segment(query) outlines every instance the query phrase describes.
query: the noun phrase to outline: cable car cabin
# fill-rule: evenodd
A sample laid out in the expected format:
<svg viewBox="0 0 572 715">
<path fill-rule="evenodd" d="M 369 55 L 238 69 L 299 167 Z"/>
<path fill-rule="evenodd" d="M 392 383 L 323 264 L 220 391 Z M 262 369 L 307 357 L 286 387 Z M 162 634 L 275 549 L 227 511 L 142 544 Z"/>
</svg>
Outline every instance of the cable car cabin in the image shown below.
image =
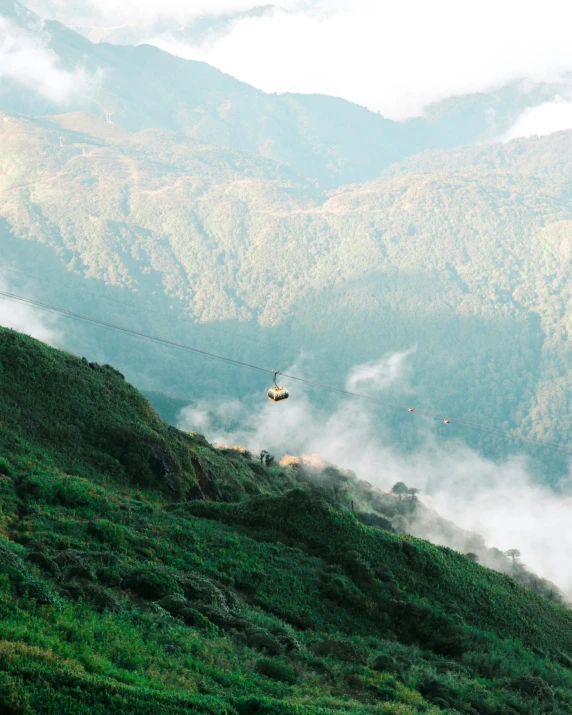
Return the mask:
<svg viewBox="0 0 572 715">
<path fill-rule="evenodd" d="M 276 385 L 269 389 L 267 395 L 270 400 L 276 402 L 284 400 L 288 398 L 289 394 L 287 389 L 278 385 Z"/>
</svg>

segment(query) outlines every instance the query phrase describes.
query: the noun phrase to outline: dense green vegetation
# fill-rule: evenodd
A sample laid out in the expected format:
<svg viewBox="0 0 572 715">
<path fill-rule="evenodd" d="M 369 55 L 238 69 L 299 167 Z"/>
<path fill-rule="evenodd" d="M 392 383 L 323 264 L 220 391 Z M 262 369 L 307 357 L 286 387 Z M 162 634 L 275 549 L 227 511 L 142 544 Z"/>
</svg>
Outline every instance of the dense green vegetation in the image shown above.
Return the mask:
<svg viewBox="0 0 572 715">
<path fill-rule="evenodd" d="M 360 522 L 348 507 L 347 496 L 330 482 L 312 480 L 296 459 L 267 467 L 240 448 L 214 448 L 198 435 L 183 433 L 162 423 L 145 401 L 112 367 L 92 365 L 11 331 L 0 330 L 0 611 L 0 708 L 11 715 L 43 713 L 211 713 L 215 714 L 394 713 L 572 713 L 572 618 L 570 612 L 456 552 Z M 350 495 L 360 509 L 372 500 L 371 487 L 353 482 Z"/>
</svg>

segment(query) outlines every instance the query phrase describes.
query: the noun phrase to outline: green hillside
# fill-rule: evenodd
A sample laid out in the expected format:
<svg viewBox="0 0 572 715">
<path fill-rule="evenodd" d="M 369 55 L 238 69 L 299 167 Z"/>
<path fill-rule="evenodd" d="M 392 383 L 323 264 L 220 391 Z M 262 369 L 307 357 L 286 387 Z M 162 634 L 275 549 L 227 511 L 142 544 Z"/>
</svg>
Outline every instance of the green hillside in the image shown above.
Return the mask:
<svg viewBox="0 0 572 715">
<path fill-rule="evenodd" d="M 0 611 L 0 709 L 10 714 L 111 713 L 315 714 L 339 713 L 572 713 L 572 619 L 570 612 L 456 552 L 359 522 L 343 502 L 336 502 L 326 485 L 314 482 L 295 463 L 264 466 L 240 449 L 216 449 L 198 436 L 169 429 L 113 367 L 92 365 L 11 331 L 0 330 Z"/>
</svg>

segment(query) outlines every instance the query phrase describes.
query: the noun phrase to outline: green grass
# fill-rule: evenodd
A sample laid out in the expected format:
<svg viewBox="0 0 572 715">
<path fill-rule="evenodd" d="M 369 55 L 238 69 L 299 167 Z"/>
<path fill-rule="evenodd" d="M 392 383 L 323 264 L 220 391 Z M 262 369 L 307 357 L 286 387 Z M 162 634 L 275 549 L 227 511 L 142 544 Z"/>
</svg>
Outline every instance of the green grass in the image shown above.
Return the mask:
<svg viewBox="0 0 572 715">
<path fill-rule="evenodd" d="M 572 613 L 503 576 L 474 564 L 459 553 L 362 524 L 323 487 L 316 487 L 293 467 L 265 470 L 239 451 L 214 449 L 199 437 L 171 430 L 156 417 L 142 397 L 111 369 L 92 369 L 79 360 L 10 331 L 0 330 L 0 711 L 10 714 L 111 713 L 218 713 L 246 714 L 420 713 L 572 713 Z M 178 486 L 175 490 L 154 466 L 153 447 L 169 457 Z M 128 458 L 125 454 L 124 429 L 132 436 Z M 199 486 L 207 499 L 197 499 Z"/>
</svg>

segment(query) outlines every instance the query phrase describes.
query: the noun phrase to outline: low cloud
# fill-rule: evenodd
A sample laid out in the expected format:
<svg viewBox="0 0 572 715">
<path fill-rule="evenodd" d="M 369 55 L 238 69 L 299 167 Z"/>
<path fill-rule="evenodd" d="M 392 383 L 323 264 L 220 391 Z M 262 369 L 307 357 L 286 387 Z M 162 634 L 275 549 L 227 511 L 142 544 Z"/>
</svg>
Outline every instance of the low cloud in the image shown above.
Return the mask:
<svg viewBox="0 0 572 715">
<path fill-rule="evenodd" d="M 185 0 L 123 0 L 119 3 L 115 0 L 60 0 L 55 4 L 48 4 L 43 0 L 29 0 L 26 5 L 40 15 L 58 19 L 69 25 L 89 25 L 97 27 L 116 27 L 124 25 L 137 25 L 143 27 L 148 27 L 162 21 L 169 21 L 177 23 L 190 23 L 198 17 L 228 15 L 249 10 L 257 3 L 247 0 L 195 0 L 191 3 Z M 285 6 L 291 6 L 297 3 L 287 0 Z"/>
<path fill-rule="evenodd" d="M 572 101 L 558 95 L 553 101 L 543 103 L 535 107 L 526 109 L 520 116 L 504 138 L 505 141 L 519 137 L 544 136 L 559 131 L 572 129 Z"/>
<path fill-rule="evenodd" d="M 410 372 L 410 367 L 408 363 L 408 358 L 414 351 L 414 349 L 408 351 L 395 353 L 381 358 L 380 360 L 359 365 L 354 367 L 350 372 L 346 385 L 347 389 L 353 391 L 359 389 L 378 391 L 384 390 L 397 382 L 403 383 L 405 378 Z"/>
<path fill-rule="evenodd" d="M 213 442 L 244 446 L 255 453 L 265 448 L 278 458 L 284 454 L 305 455 L 317 454 L 341 468 L 353 470 L 358 477 L 383 490 L 389 490 L 398 480 L 419 489 L 428 506 L 463 529 L 481 534 L 489 547 L 520 550 L 525 564 L 539 575 L 556 583 L 570 596 L 572 592 L 572 569 L 568 557 L 572 547 L 572 493 L 569 480 L 562 484 L 561 495 L 538 483 L 528 473 L 526 457 L 515 458 L 499 463 L 486 459 L 465 445 L 461 430 L 457 440 L 442 441 L 436 426 L 413 415 L 411 425 L 421 439 L 422 446 L 411 454 L 402 454 L 393 442 L 374 408 L 355 399 L 341 399 L 332 412 L 316 405 L 299 385 L 292 385 L 291 399 L 278 405 L 264 402 L 256 410 L 234 402 L 229 412 L 225 404 L 197 406 L 181 411 L 180 428 L 199 431 Z M 385 358 L 385 364 L 389 364 L 392 358 Z"/>
<path fill-rule="evenodd" d="M 13 329 L 54 346 L 59 346 L 62 340 L 62 336 L 57 326 L 57 319 L 54 315 L 36 310 L 32 307 L 0 296 L 0 326 Z M 9 292 L 9 288 L 4 282 L 0 281 L 0 291 Z"/>
<path fill-rule="evenodd" d="M 70 72 L 61 67 L 58 57 L 48 46 L 47 37 L 40 32 L 28 32 L 16 26 L 6 18 L 0 16 L 0 85 L 7 80 L 13 81 L 37 93 L 48 100 L 60 104 L 65 104 L 78 96 L 84 95 L 91 91 L 98 80 L 97 76 L 89 75 L 82 67 Z"/>
<path fill-rule="evenodd" d="M 492 90 L 524 78 L 534 83 L 557 81 L 572 71 L 572 49 L 567 30 L 572 19 L 572 9 L 555 0 L 547 0 L 540 14 L 533 3 L 483 1 L 478 6 L 449 0 L 408 0 L 390 5 L 369 0 L 316 1 L 278 8 L 273 13 L 241 18 L 222 36 L 215 36 L 207 46 L 190 46 L 173 40 L 167 33 L 151 41 L 183 57 L 202 60 L 267 92 L 293 92 L 325 94 L 343 97 L 394 119 L 418 116 L 432 103 L 453 96 Z"/>
<path fill-rule="evenodd" d="M 58 0 L 55 4 L 41 0 L 30 0 L 29 7 L 71 25 L 82 25 L 100 29 L 130 25 L 144 31 L 135 33 L 147 41 L 182 57 L 204 61 L 264 91 L 326 94 L 342 97 L 397 120 L 422 114 L 430 104 L 448 97 L 496 89 L 515 81 L 544 82 L 566 82 L 572 72 L 572 49 L 568 30 L 572 20 L 572 6 L 559 0 L 545 0 L 540 12 L 536 3 L 528 2 L 483 0 L 479 3 L 460 3 L 453 0 L 406 0 L 396 3 L 381 3 L 374 0 L 282 0 L 272 4 L 273 11 L 260 14 L 244 12 L 265 4 L 244 0 L 140 0 Z M 238 15 L 223 31 L 194 33 L 193 45 L 181 41 L 185 29 L 201 17 L 218 17 Z"/>
<path fill-rule="evenodd" d="M 513 460 L 500 465 L 493 464 L 468 451 L 463 455 L 465 478 L 484 483 L 484 487 L 464 489 L 461 481 L 451 486 L 445 481 L 435 492 L 434 498 L 435 506 L 441 515 L 470 531 L 475 531 L 482 535 L 488 544 L 504 550 L 516 548 L 522 552 L 523 561 L 537 573 L 559 585 L 569 598 L 572 594 L 572 568 L 567 561 L 572 545 L 572 534 L 569 526 L 572 519 L 572 495 L 568 481 L 564 486 L 564 494 L 555 494 L 552 490 L 533 481 L 526 470 L 526 463 L 521 460 Z M 458 473 L 459 462 L 445 456 L 443 466 Z"/>
</svg>

